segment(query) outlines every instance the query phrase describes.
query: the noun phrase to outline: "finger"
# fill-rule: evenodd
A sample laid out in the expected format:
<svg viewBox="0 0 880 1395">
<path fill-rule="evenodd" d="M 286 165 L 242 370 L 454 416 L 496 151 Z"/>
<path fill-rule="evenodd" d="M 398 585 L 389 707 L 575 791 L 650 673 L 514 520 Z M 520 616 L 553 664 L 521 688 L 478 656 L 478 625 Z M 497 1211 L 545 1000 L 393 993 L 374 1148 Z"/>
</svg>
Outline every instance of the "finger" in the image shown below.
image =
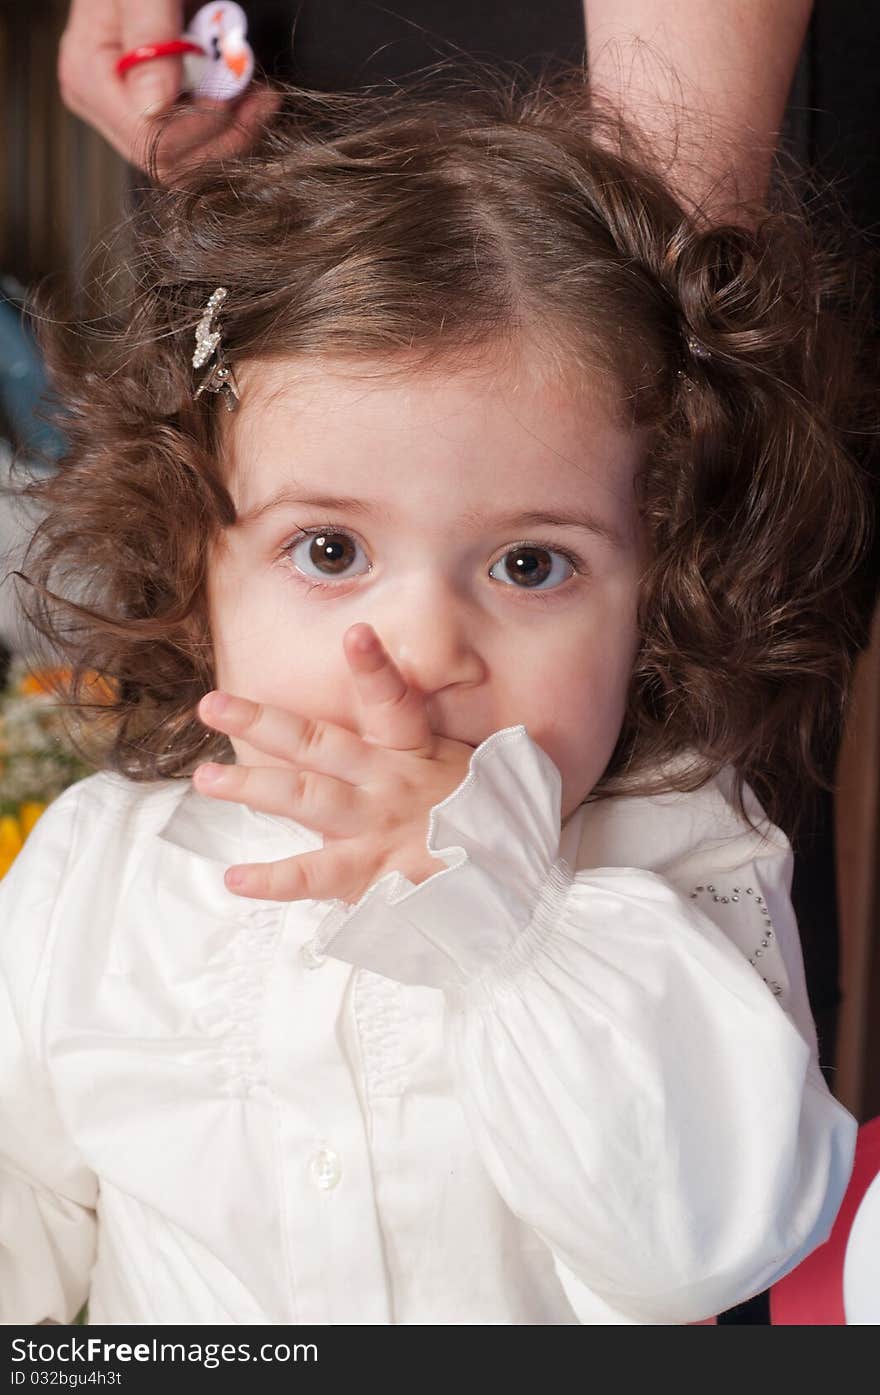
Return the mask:
<svg viewBox="0 0 880 1395">
<path fill-rule="evenodd" d="M 201 699 L 195 713 L 205 724 L 229 735 L 239 737 L 263 752 L 285 762 L 337 777 L 350 783 L 363 783 L 374 766 L 376 756 L 358 735 L 332 722 L 308 719 L 290 711 L 215 690 Z"/>
<path fill-rule="evenodd" d="M 362 739 L 390 749 L 433 753 L 435 742 L 426 711 L 423 696 L 404 679 L 373 628 L 367 624 L 358 624 L 349 628 L 343 639 L 344 648 L 364 710 L 361 726 Z"/>
<path fill-rule="evenodd" d="M 135 163 L 147 169 L 149 148 L 154 144 L 156 171 L 162 183 L 172 183 L 175 173 L 183 173 L 191 166 L 200 164 L 219 152 L 230 131 L 231 114 L 223 104 L 197 106 L 189 100 L 180 103 L 174 111 L 158 120 L 142 119 L 138 121 L 132 134 L 132 147 Z"/>
<path fill-rule="evenodd" d="M 103 93 L 99 107 L 92 101 L 81 101 L 74 87 L 62 85 L 62 96 L 65 103 L 72 112 L 86 121 L 127 161 L 144 168 L 140 154 L 135 152 L 136 135 L 139 123 L 137 117 L 133 117 L 126 102 L 117 96 Z M 118 81 L 114 72 L 112 82 Z"/>
<path fill-rule="evenodd" d="M 79 0 L 71 0 L 66 27 L 66 31 L 79 30 L 97 42 L 112 42 L 119 46 L 121 33 L 121 17 L 119 0 Z"/>
<path fill-rule="evenodd" d="M 350 837 L 362 830 L 366 816 L 366 802 L 362 791 L 349 783 L 309 770 L 295 770 L 288 767 L 256 767 L 207 763 L 194 770 L 193 781 L 198 791 L 215 798 L 241 803 L 263 812 L 289 818 L 334 837 Z"/>
<path fill-rule="evenodd" d="M 180 38 L 183 31 L 182 6 L 179 0 L 152 0 L 146 5 L 143 0 L 117 0 L 120 23 L 120 39 L 123 52 L 148 44 Z M 141 114 L 154 114 L 169 107 L 181 91 L 183 79 L 183 65 L 180 57 L 163 57 L 139 63 L 129 70 L 122 80 L 132 106 Z"/>
<path fill-rule="evenodd" d="M 125 85 L 116 72 L 116 63 L 122 51 L 120 20 L 116 5 L 104 0 L 75 0 L 59 45 L 57 73 L 63 99 L 70 109 L 91 122 L 106 136 L 108 126 L 115 136 L 124 121 L 120 114 L 128 110 Z"/>
<path fill-rule="evenodd" d="M 237 155 L 251 146 L 280 104 L 280 94 L 265 85 L 253 85 L 233 108 L 229 103 L 201 102 L 182 106 L 164 128 L 157 148 L 157 169 L 162 182 L 173 182 L 174 174 L 183 174 L 193 165 L 212 159 L 220 159 Z"/>
<path fill-rule="evenodd" d="M 280 901 L 344 899 L 355 902 L 374 878 L 376 869 L 371 872 L 365 871 L 362 845 L 351 842 L 340 842 L 329 847 L 270 863 L 237 865 L 227 869 L 224 880 L 228 889 L 242 896 Z"/>
<path fill-rule="evenodd" d="M 149 19 L 145 20 L 137 3 L 110 3 L 106 0 L 74 0 L 59 48 L 57 70 L 63 100 L 70 110 L 90 123 L 125 158 L 143 166 L 145 112 L 157 110 L 155 95 L 141 89 L 144 83 L 154 82 L 147 70 L 161 73 L 158 109 L 167 108 L 181 88 L 182 69 L 179 59 L 159 59 L 135 66 L 123 78 L 116 73 L 116 62 L 123 52 L 143 41 L 137 34 L 149 32 L 149 41 L 179 37 L 181 30 L 180 5 L 172 0 L 160 0 L 147 8 Z"/>
</svg>

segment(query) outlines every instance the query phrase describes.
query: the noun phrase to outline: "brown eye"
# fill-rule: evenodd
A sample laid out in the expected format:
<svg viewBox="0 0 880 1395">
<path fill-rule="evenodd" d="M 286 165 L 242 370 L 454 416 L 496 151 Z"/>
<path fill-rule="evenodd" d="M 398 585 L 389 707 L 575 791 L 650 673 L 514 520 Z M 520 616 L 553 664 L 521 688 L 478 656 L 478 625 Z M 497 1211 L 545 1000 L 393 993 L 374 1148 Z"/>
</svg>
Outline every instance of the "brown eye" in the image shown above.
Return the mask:
<svg viewBox="0 0 880 1395">
<path fill-rule="evenodd" d="M 370 569 L 368 564 L 352 571 L 353 565 L 362 551 L 358 543 L 346 532 L 339 529 L 317 528 L 310 532 L 303 532 L 285 547 L 284 553 L 304 579 L 320 582 L 325 579 L 339 578 L 345 580 L 362 574 Z"/>
<path fill-rule="evenodd" d="M 308 551 L 309 560 L 327 575 L 340 575 L 350 563 L 356 552 L 351 539 L 341 533 L 322 533 L 312 538 Z"/>
<path fill-rule="evenodd" d="M 497 580 L 510 581 L 519 589 L 556 589 L 552 587 L 544 587 L 543 583 L 554 574 L 557 585 L 569 578 L 576 570 L 566 554 L 539 545 L 521 545 L 508 550 L 494 565 L 490 576 L 499 565 L 503 570 L 505 576 L 496 576 Z M 568 569 L 560 576 L 558 562 Z"/>
</svg>

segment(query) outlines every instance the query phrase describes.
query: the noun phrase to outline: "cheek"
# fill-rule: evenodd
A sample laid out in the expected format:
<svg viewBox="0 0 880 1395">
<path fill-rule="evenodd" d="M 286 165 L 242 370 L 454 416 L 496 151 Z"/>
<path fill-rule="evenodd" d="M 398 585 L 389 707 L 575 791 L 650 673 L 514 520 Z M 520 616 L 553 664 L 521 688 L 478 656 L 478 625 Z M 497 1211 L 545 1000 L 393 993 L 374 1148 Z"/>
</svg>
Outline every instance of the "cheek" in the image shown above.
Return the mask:
<svg viewBox="0 0 880 1395">
<path fill-rule="evenodd" d="M 562 819 L 566 818 L 586 798 L 602 776 L 611 758 L 623 725 L 628 687 L 628 673 L 622 673 L 618 681 L 609 682 L 607 673 L 560 705 L 557 722 L 546 741 L 538 737 L 538 742 L 554 760 L 562 777 Z"/>
<path fill-rule="evenodd" d="M 318 623 L 303 632 L 301 623 L 293 617 L 276 570 L 268 567 L 257 575 L 252 564 L 246 568 L 232 552 L 214 558 L 209 566 L 206 589 L 214 658 L 214 681 L 217 688 L 306 718 L 330 721 L 354 731 L 358 730 L 354 692 L 340 636 Z M 238 738 L 231 741 L 239 764 L 283 766 L 283 759 L 271 758 Z"/>
<path fill-rule="evenodd" d="M 267 637 L 255 632 L 246 641 L 228 648 L 217 666 L 217 686 L 250 700 L 306 719 L 326 721 L 355 732 L 359 731 L 354 690 L 341 646 L 323 648 L 312 635 L 307 643 L 300 643 L 291 635 L 279 635 L 277 629 Z M 242 740 L 232 741 L 238 763 L 261 766 L 277 766 L 287 764 L 282 757 L 273 758 Z"/>
<path fill-rule="evenodd" d="M 285 610 L 277 583 L 252 567 L 246 569 L 233 553 L 209 567 L 206 589 L 217 684 L 257 700 L 265 700 L 262 694 L 267 684 L 287 689 L 297 652 L 294 629 Z"/>
<path fill-rule="evenodd" d="M 609 621 L 599 621 L 573 645 L 543 670 L 556 676 L 544 686 L 548 701 L 538 704 L 538 719 L 530 729 L 535 739 L 557 764 L 563 779 L 563 819 L 585 799 L 606 768 L 620 734 L 639 642 L 635 606 L 613 608 Z"/>
<path fill-rule="evenodd" d="M 550 736 L 560 747 L 568 763 L 594 763 L 606 746 L 611 750 L 617 738 L 624 716 L 632 666 L 629 647 L 625 654 L 603 661 L 598 658 L 582 665 L 576 673 L 570 671 L 565 686 L 555 686 L 554 699 L 547 715 Z"/>
</svg>

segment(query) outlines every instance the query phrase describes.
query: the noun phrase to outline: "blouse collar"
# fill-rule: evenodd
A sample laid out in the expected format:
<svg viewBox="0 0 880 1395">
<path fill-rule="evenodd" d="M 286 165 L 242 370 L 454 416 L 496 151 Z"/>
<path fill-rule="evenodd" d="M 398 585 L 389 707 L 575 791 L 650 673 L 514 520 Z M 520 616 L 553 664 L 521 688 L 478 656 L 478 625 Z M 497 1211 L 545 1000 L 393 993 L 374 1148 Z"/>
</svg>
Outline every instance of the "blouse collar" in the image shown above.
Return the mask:
<svg viewBox="0 0 880 1395">
<path fill-rule="evenodd" d="M 241 803 L 216 800 L 201 794 L 188 780 L 183 793 L 165 823 L 159 828 L 157 836 L 166 842 L 212 861 L 229 863 L 247 860 L 270 860 L 271 856 L 293 855 L 323 846 L 323 837 L 294 820 L 253 810 Z"/>
<path fill-rule="evenodd" d="M 743 838 L 750 833 L 734 810 L 732 798 L 732 770 L 728 769 L 697 791 L 650 796 L 622 795 L 581 804 L 563 823 L 559 851 L 574 871 L 584 867 L 634 866 L 669 874 L 674 867 L 697 853 L 711 852 L 722 863 L 743 857 Z M 323 847 L 323 836 L 293 819 L 252 810 L 244 804 L 215 800 L 200 794 L 188 779 L 182 794 L 156 836 L 199 857 L 227 865 L 244 861 L 269 861 Z M 747 791 L 746 805 L 771 839 L 785 845 L 784 836 L 768 822 L 752 791 Z M 760 834 L 751 833 L 745 841 L 761 843 Z"/>
</svg>

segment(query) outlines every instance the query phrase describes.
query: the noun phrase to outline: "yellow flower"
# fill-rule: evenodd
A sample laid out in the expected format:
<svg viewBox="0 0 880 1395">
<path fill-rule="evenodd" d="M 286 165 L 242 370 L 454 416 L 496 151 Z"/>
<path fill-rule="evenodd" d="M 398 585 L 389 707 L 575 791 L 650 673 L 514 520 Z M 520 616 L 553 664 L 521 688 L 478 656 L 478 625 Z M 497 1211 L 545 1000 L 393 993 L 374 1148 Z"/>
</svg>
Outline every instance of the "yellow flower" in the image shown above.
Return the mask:
<svg viewBox="0 0 880 1395">
<path fill-rule="evenodd" d="M 46 807 L 45 802 L 35 801 L 27 801 L 20 804 L 17 816 L 10 814 L 0 816 L 0 879 L 8 871 L 31 831 Z"/>
<path fill-rule="evenodd" d="M 46 807 L 46 803 L 39 801 L 26 801 L 19 805 L 18 819 L 22 834 L 22 839 L 26 840 L 38 819 Z"/>
<path fill-rule="evenodd" d="M 0 876 L 5 875 L 23 844 L 22 832 L 17 818 L 12 815 L 2 815 L 0 819 Z"/>
</svg>

